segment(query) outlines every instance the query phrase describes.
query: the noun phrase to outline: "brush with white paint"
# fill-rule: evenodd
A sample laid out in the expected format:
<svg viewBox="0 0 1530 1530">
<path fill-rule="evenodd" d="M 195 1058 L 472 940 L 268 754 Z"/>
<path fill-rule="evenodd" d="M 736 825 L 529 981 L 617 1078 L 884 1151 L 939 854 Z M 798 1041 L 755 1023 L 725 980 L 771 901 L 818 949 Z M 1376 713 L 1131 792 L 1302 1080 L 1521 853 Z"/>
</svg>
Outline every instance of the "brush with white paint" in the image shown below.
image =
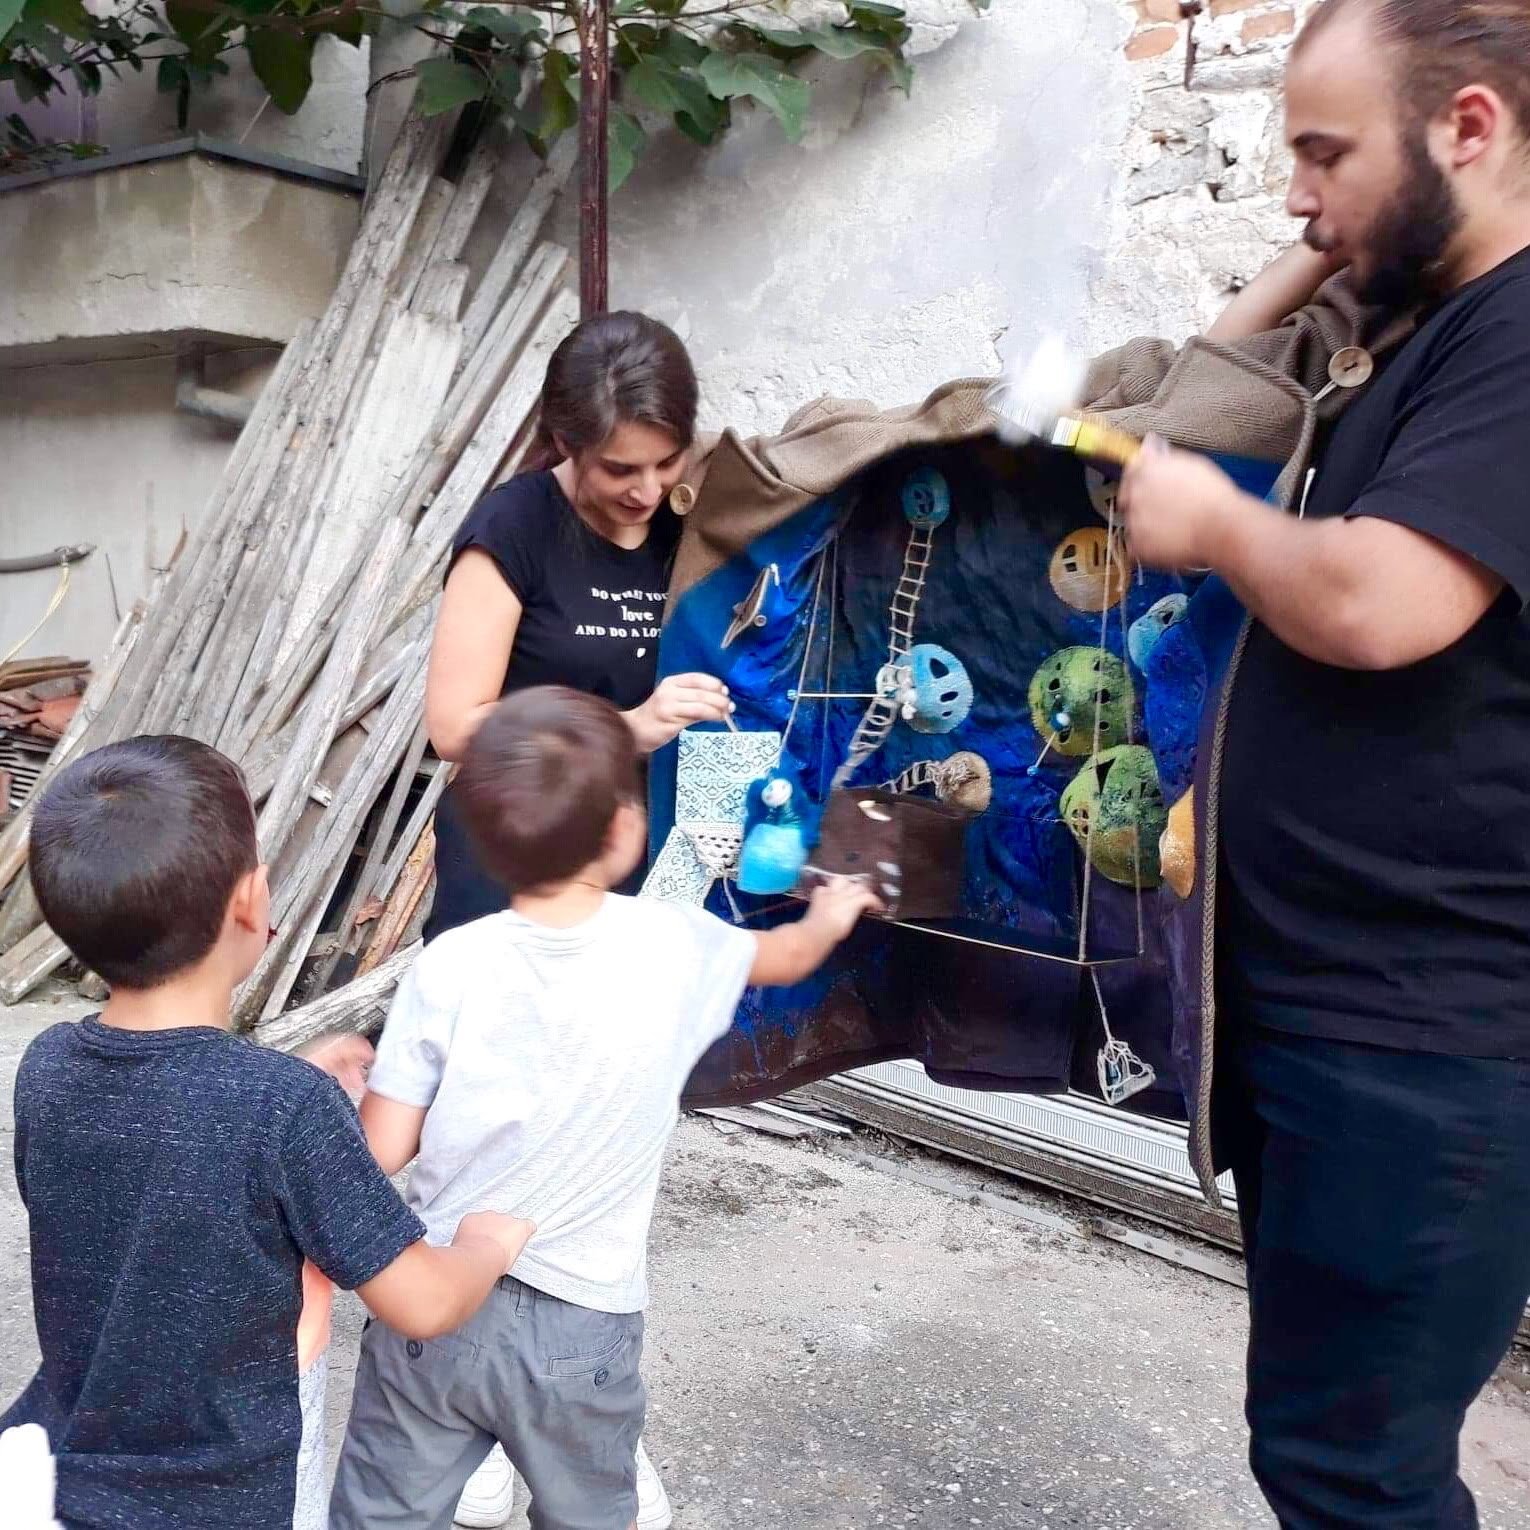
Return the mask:
<svg viewBox="0 0 1530 1530">
<path fill-rule="evenodd" d="M 1013 444 L 1039 440 L 1086 458 L 1126 466 L 1141 451 L 1141 442 L 1077 409 L 1087 370 L 1087 362 L 1070 352 L 1057 336 L 1043 338 L 1022 368 L 1009 368 L 990 394 L 990 405 L 999 418 L 1001 435 Z"/>
<path fill-rule="evenodd" d="M 55 1514 L 55 1468 L 46 1433 L 39 1424 L 25 1424 L 0 1432 L 0 1489 L 10 1506 L 6 1518 L 12 1530 L 60 1530 Z"/>
</svg>

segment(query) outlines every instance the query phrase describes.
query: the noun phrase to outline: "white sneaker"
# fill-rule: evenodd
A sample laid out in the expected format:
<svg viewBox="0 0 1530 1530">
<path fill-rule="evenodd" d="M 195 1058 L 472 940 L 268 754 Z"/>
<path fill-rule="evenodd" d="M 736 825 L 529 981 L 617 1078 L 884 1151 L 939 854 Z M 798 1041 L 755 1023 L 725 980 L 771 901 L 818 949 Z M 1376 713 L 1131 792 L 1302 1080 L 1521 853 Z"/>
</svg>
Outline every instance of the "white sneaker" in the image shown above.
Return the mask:
<svg viewBox="0 0 1530 1530">
<path fill-rule="evenodd" d="M 640 1440 L 636 1451 L 638 1507 L 636 1523 L 639 1530 L 669 1530 L 673 1522 L 672 1508 L 666 1490 Z"/>
<path fill-rule="evenodd" d="M 474 1530 L 498 1530 L 510 1518 L 514 1505 L 514 1471 L 502 1447 L 497 1442 L 486 1459 L 469 1480 L 459 1500 L 454 1516 L 454 1524 Z"/>
</svg>

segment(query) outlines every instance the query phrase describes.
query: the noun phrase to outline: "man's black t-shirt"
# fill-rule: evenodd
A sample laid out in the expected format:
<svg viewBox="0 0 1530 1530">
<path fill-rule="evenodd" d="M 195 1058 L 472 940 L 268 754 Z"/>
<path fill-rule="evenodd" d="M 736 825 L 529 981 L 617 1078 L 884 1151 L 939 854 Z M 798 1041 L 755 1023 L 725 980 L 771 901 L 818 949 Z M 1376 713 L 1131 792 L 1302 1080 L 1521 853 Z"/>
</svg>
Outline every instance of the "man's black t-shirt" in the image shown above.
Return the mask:
<svg viewBox="0 0 1530 1530">
<path fill-rule="evenodd" d="M 41 1360 L 37 1375 L 0 1424 L 41 1423 L 57 1458 L 58 1517 L 71 1530 L 181 1530 L 196 1524 L 240 1530 L 291 1530 L 300 1434 L 296 1340 L 304 1256 L 343 1289 L 370 1281 L 424 1234 L 366 1148 L 354 1110 L 334 1081 L 303 1061 L 254 1046 L 211 1026 L 136 1033 L 89 1020 L 52 1027 L 34 1039 L 20 1065 L 15 1088 L 15 1166 L 30 1230 L 33 1303 Z"/>
<path fill-rule="evenodd" d="M 677 536 L 677 520 L 667 508 L 660 509 L 641 548 L 622 549 L 589 529 L 570 505 L 551 470 L 518 475 L 486 496 L 472 511 L 454 540 L 453 561 L 470 548 L 490 556 L 523 608 L 501 694 L 540 685 L 563 685 L 604 698 L 625 711 L 643 702 L 653 689 L 669 566 Z"/>
<path fill-rule="evenodd" d="M 1474 629 L 1449 649 L 1418 664 L 1388 673 L 1346 671 L 1307 660 L 1256 623 L 1233 691 L 1222 782 L 1222 984 L 1236 1012 L 1268 1026 L 1389 1047 L 1487 1057 L 1530 1057 L 1530 623 L 1523 609 L 1530 600 L 1530 253 L 1527 249 L 1438 306 L 1338 423 L 1307 498 L 1306 516 L 1373 516 L 1428 534 L 1502 577 L 1506 592 Z"/>
</svg>

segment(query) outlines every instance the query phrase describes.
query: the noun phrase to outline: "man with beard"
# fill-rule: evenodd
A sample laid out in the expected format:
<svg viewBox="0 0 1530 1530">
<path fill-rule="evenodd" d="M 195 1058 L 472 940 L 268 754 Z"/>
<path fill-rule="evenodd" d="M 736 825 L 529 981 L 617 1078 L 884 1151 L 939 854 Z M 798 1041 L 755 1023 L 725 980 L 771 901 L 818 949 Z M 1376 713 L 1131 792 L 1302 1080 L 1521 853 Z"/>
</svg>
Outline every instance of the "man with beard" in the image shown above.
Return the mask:
<svg viewBox="0 0 1530 1530">
<path fill-rule="evenodd" d="M 1306 244 L 1351 269 L 1370 301 L 1418 312 L 1418 329 L 1336 424 L 1300 517 L 1246 497 L 1206 460 L 1153 445 L 1126 474 L 1121 499 L 1133 553 L 1151 566 L 1216 569 L 1255 619 L 1230 697 L 1222 772 L 1214 1144 L 1237 1181 L 1252 1312 L 1247 1402 L 1253 1471 L 1285 1530 L 1475 1527 L 1474 1501 L 1457 1473 L 1463 1414 L 1507 1349 L 1530 1292 L 1530 619 L 1530 0 L 1326 0 L 1293 49 L 1286 85 L 1287 133 L 1296 158 L 1288 209 L 1307 221 Z"/>
</svg>

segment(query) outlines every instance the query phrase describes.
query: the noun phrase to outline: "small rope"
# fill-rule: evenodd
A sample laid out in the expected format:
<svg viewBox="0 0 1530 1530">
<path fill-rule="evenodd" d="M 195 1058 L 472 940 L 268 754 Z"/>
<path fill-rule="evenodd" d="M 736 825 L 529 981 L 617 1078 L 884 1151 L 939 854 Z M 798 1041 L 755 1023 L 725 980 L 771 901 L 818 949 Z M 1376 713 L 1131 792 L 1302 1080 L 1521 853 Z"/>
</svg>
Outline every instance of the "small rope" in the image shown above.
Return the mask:
<svg viewBox="0 0 1530 1530">
<path fill-rule="evenodd" d="M 71 565 L 63 560 L 59 582 L 47 607 L 35 625 L 0 658 L 0 668 L 9 663 L 38 633 L 59 608 L 69 589 L 71 580 Z"/>
</svg>

